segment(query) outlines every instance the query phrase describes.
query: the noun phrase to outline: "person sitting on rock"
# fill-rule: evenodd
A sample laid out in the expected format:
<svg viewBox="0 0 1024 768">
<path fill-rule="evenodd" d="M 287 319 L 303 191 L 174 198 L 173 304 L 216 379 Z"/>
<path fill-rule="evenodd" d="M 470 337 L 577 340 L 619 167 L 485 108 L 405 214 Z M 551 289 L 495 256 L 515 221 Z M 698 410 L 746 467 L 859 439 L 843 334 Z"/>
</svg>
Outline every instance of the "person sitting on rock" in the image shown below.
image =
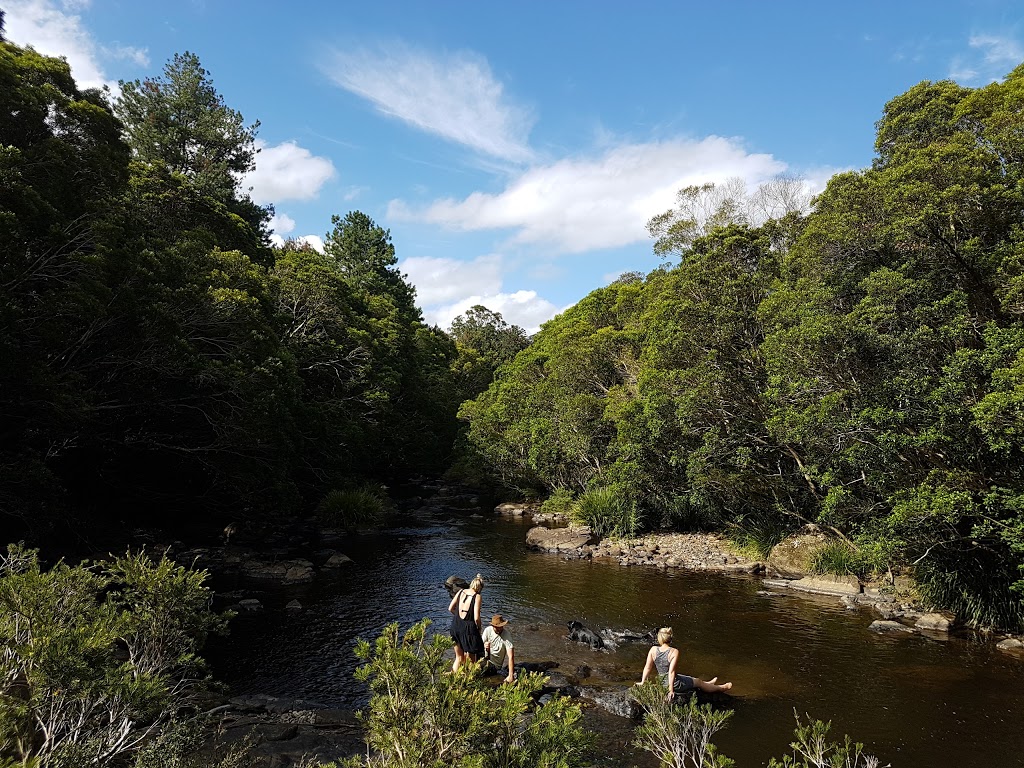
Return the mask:
<svg viewBox="0 0 1024 768">
<path fill-rule="evenodd" d="M 657 645 L 651 647 L 647 656 L 640 683 L 644 684 L 655 669 L 668 690 L 667 698 L 670 702 L 678 695 L 684 695 L 692 691 L 699 690 L 709 693 L 729 691 L 732 687 L 732 683 L 717 684 L 717 676 L 707 681 L 694 677 L 676 673 L 680 653 L 678 649 L 671 646 L 673 631 L 671 627 L 662 627 L 657 634 Z"/>
<path fill-rule="evenodd" d="M 495 675 L 500 673 L 507 659 L 508 671 L 505 681 L 509 683 L 513 682 L 515 678 L 514 657 L 514 649 L 512 637 L 506 626 L 509 622 L 500 614 L 495 614 L 492 618 L 490 624 L 484 630 L 482 636 L 484 645 L 486 665 L 484 675 Z"/>
</svg>

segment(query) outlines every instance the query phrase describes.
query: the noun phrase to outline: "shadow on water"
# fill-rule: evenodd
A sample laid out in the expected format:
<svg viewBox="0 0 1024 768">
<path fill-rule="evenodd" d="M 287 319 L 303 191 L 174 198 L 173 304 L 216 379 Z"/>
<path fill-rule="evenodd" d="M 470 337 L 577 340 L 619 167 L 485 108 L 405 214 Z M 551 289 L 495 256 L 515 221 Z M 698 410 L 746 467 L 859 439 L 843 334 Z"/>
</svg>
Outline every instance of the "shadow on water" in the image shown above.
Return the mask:
<svg viewBox="0 0 1024 768">
<path fill-rule="evenodd" d="M 585 684 L 627 684 L 638 680 L 647 646 L 625 644 L 609 654 L 564 641 L 566 622 L 575 618 L 594 628 L 646 630 L 673 626 L 686 673 L 735 682 L 736 714 L 715 742 L 741 766 L 759 766 L 784 753 L 791 738 L 795 713 L 833 722 L 833 735 L 849 734 L 893 767 L 1021 765 L 1024 749 L 1024 664 L 972 639 L 933 640 L 917 635 L 890 637 L 868 633 L 869 613 L 847 611 L 834 599 L 763 594 L 759 579 L 622 567 L 614 562 L 565 561 L 553 555 L 528 552 L 523 544 L 528 523 L 498 518 L 451 518 L 441 515 L 410 520 L 406 526 L 358 538 L 346 553 L 355 561 L 334 580 L 322 581 L 303 590 L 261 594 L 267 613 L 235 619 L 230 637 L 213 641 L 208 651 L 216 675 L 236 693 L 262 693 L 315 700 L 331 706 L 355 708 L 365 703 L 366 689 L 353 679 L 355 640 L 374 637 L 391 621 L 405 626 L 428 616 L 438 632 L 447 632 L 449 618 L 444 580 L 450 575 L 484 574 L 484 614 L 500 613 L 510 617 L 519 661 L 555 660 L 566 674 L 585 663 L 592 671 Z M 628 760 L 629 724 L 610 716 L 606 738 Z M 297 595 L 305 608 L 301 613 L 286 613 L 283 605 Z"/>
</svg>

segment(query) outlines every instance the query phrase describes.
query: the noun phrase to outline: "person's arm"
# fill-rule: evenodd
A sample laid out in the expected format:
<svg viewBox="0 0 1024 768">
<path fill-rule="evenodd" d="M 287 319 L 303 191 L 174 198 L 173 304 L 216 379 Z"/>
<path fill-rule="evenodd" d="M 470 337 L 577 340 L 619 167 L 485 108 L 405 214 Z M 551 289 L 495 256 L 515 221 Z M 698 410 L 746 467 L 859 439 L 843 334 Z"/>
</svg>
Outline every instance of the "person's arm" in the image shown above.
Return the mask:
<svg viewBox="0 0 1024 768">
<path fill-rule="evenodd" d="M 493 631 L 490 626 L 483 629 L 482 637 L 484 644 L 484 652 L 485 650 L 484 658 L 489 660 L 491 653 L 491 640 L 493 636 Z"/>
<path fill-rule="evenodd" d="M 482 598 L 478 593 L 475 601 L 475 605 L 474 612 L 475 622 L 479 632 L 482 628 L 480 614 Z"/>
<path fill-rule="evenodd" d="M 507 652 L 508 674 L 506 678 L 506 682 L 511 683 L 515 681 L 514 662 L 515 664 L 514 655 L 514 647 L 511 645 L 507 645 Z"/>
<path fill-rule="evenodd" d="M 454 594 L 448 607 L 448 611 L 454 615 L 455 613 L 455 607 L 462 593 L 462 590 L 460 590 Z"/>
<path fill-rule="evenodd" d="M 670 655 L 668 677 L 667 683 L 668 685 L 668 692 L 667 697 L 670 702 L 674 699 L 674 682 L 676 671 L 677 662 L 680 654 L 678 650 L 674 650 Z"/>
<path fill-rule="evenodd" d="M 641 684 L 645 683 L 654 667 L 654 657 L 655 649 L 653 646 L 649 651 L 642 674 Z"/>
</svg>

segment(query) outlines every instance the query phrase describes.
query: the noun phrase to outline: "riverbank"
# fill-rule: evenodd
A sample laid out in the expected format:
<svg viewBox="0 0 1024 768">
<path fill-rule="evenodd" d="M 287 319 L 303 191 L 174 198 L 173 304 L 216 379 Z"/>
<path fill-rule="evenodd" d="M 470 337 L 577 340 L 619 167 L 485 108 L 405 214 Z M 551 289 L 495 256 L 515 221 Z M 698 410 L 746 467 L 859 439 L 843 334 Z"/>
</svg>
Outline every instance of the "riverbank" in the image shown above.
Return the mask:
<svg viewBox="0 0 1024 768">
<path fill-rule="evenodd" d="M 536 525 L 526 533 L 526 546 L 530 549 L 556 554 L 565 560 L 616 560 L 621 566 L 720 572 L 761 578 L 766 596 L 781 594 L 778 590 L 784 590 L 787 594 L 837 597 L 846 609 L 856 611 L 866 607 L 874 616 L 866 629 L 880 634 L 897 633 L 920 634 L 940 640 L 953 633 L 967 633 L 994 644 L 997 649 L 1024 661 L 1024 637 L 987 629 L 968 629 L 958 625 L 955 615 L 926 605 L 918 597 L 911 581 L 905 578 L 863 582 L 855 575 L 820 575 L 793 569 L 791 558 L 785 567 L 775 567 L 771 556 L 766 561 L 753 560 L 738 552 L 726 538 L 714 533 L 652 533 L 633 539 L 596 539 L 587 527 Z M 495 514 L 531 516 L 530 505 L 503 504 L 496 507 Z M 819 535 L 813 533 L 796 536 L 794 541 Z M 542 522 L 563 523 L 549 517 Z"/>
</svg>

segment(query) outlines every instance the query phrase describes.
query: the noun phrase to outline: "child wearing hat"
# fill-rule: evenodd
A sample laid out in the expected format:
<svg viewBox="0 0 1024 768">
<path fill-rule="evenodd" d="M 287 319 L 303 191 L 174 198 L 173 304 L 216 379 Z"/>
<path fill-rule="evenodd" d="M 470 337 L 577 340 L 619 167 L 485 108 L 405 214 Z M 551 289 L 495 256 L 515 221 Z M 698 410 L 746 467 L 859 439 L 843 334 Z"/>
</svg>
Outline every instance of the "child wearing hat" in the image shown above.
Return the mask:
<svg viewBox="0 0 1024 768">
<path fill-rule="evenodd" d="M 500 614 L 495 614 L 492 618 L 490 624 L 484 630 L 482 635 L 487 663 L 485 674 L 498 674 L 502 669 L 507 657 L 508 671 L 505 681 L 509 683 L 514 682 L 514 650 L 512 637 L 506 626 L 509 622 Z"/>
</svg>

